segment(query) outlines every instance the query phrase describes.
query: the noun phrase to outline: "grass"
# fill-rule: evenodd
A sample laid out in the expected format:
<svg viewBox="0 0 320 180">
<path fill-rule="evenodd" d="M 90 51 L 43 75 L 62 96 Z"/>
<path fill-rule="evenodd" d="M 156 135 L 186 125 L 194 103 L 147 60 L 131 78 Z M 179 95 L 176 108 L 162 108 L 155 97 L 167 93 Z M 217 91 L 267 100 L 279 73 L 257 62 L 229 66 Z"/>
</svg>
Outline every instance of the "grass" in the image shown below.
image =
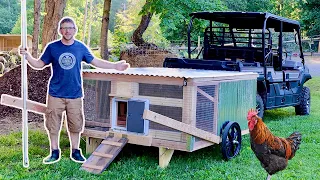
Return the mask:
<svg viewBox="0 0 320 180">
<path fill-rule="evenodd" d="M 191 153 L 175 151 L 170 163 L 166 169 L 159 168 L 158 163 L 158 148 L 132 145 L 126 145 L 122 151 L 110 166 L 100 175 L 95 175 L 79 170 L 81 165 L 73 162 L 69 158 L 69 142 L 65 131 L 62 132 L 60 145 L 63 153 L 61 161 L 52 165 L 46 165 L 42 164 L 42 159 L 49 154 L 49 149 L 48 140 L 45 132 L 39 131 L 29 131 L 29 150 L 30 168 L 23 168 L 22 163 L 21 138 L 21 132 L 0 136 L 0 179 L 233 179 L 244 179 L 248 180 L 265 179 L 267 174 L 261 166 L 250 148 L 249 139 L 248 135 L 243 136 L 242 150 L 239 156 L 227 162 L 222 159 L 219 145 L 211 146 Z M 311 88 L 312 104 L 311 115 L 307 116 L 296 116 L 293 107 L 273 110 L 266 112 L 264 121 L 275 135 L 285 137 L 294 131 L 300 131 L 303 135 L 303 139 L 300 148 L 293 159 L 289 161 L 287 169 L 272 176 L 272 180 L 293 179 L 317 179 L 320 175 L 320 113 L 320 76 L 311 80 L 306 84 Z M 82 139 L 81 145 L 84 150 L 85 143 Z"/>
</svg>

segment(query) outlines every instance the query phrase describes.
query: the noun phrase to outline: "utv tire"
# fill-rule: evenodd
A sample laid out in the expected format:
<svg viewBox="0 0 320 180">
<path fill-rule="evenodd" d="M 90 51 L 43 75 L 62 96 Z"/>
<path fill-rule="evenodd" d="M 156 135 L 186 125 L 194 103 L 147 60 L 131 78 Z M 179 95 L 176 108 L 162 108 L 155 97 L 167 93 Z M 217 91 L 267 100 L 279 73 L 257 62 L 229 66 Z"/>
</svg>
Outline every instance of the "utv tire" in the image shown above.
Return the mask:
<svg viewBox="0 0 320 180">
<path fill-rule="evenodd" d="M 300 104 L 296 106 L 295 105 L 295 109 L 296 115 L 309 115 L 310 113 L 310 104 L 311 100 L 310 93 L 310 89 L 307 87 L 303 87 L 303 88 L 299 97 Z"/>
<path fill-rule="evenodd" d="M 262 98 L 258 93 L 256 96 L 256 109 L 258 113 L 258 116 L 261 118 L 263 118 L 264 112 L 264 103 Z"/>
</svg>

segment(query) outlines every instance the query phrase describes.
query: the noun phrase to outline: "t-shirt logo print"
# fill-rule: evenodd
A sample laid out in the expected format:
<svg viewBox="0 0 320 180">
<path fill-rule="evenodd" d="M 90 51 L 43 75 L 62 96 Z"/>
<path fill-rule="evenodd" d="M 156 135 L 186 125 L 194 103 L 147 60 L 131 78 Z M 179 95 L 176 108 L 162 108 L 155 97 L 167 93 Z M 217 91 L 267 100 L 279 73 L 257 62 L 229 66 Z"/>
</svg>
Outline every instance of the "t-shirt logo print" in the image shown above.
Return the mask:
<svg viewBox="0 0 320 180">
<path fill-rule="evenodd" d="M 75 63 L 76 63 L 76 59 L 74 55 L 70 53 L 64 53 L 60 55 L 59 59 L 59 63 L 61 67 L 62 68 L 66 70 L 68 70 L 74 67 Z"/>
</svg>

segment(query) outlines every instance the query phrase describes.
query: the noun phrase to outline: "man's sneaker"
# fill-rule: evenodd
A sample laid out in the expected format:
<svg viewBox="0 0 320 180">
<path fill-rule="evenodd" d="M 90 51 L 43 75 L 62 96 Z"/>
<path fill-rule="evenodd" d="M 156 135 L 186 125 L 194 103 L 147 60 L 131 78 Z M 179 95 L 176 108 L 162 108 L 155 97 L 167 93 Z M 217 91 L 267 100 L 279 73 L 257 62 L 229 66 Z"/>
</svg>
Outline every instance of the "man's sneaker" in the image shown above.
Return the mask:
<svg viewBox="0 0 320 180">
<path fill-rule="evenodd" d="M 60 159 L 60 152 L 57 148 L 57 150 L 52 150 L 51 154 L 47 157 L 44 159 L 43 158 L 43 163 L 46 164 L 52 164 L 58 162 Z"/>
<path fill-rule="evenodd" d="M 71 157 L 72 160 L 78 163 L 84 163 L 86 160 L 86 158 L 84 157 L 79 149 L 74 149 L 76 150 L 73 150 Z"/>
</svg>

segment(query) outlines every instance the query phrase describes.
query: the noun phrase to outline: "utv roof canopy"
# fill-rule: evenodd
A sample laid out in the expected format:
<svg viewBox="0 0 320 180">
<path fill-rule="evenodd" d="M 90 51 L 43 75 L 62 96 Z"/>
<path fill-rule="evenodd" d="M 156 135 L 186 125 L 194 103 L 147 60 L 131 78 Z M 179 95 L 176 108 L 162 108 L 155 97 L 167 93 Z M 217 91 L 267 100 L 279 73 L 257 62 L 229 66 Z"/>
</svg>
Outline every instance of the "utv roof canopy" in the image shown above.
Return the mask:
<svg viewBox="0 0 320 180">
<path fill-rule="evenodd" d="M 297 32 L 300 28 L 300 25 L 298 21 L 293 20 L 275 15 L 270 13 L 254 12 L 195 12 L 190 14 L 191 18 L 193 19 L 197 18 L 198 19 L 202 19 L 209 20 L 214 22 L 218 22 L 228 24 L 232 27 L 234 28 L 257 29 L 263 29 L 265 21 L 266 23 L 266 29 L 269 28 L 274 28 L 276 32 L 277 31 L 280 31 L 281 26 L 281 22 L 282 22 L 283 32 L 293 32 L 294 28 Z"/>
</svg>

